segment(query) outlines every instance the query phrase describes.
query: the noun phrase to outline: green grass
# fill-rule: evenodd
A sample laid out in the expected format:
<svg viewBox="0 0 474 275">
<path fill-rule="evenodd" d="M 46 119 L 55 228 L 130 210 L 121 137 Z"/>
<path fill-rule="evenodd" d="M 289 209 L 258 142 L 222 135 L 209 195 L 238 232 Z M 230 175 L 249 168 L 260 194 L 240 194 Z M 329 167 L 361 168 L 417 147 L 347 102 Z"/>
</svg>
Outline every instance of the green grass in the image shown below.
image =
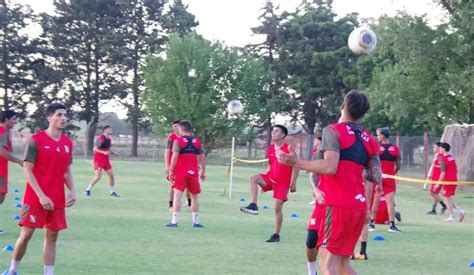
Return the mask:
<svg viewBox="0 0 474 275">
<path fill-rule="evenodd" d="M 109 196 L 105 177 L 96 187 L 91 198 L 83 197 L 82 192 L 92 175 L 91 163 L 85 160 L 76 160 L 73 167 L 78 196 L 77 204 L 68 211 L 69 230 L 61 232 L 58 247 L 56 270 L 58 274 L 306 274 L 304 247 L 307 221 L 312 209 L 307 203 L 312 199 L 306 174 L 301 174 L 297 193 L 291 194 L 284 210 L 285 216 L 281 243 L 268 245 L 265 241 L 273 232 L 273 214 L 271 210 L 264 210 L 257 216 L 245 215 L 239 211 L 241 197 L 247 198 L 247 179 L 250 174 L 263 171 L 262 168 L 236 167 L 233 199 L 224 196 L 226 167 L 213 165 L 208 168 L 208 179 L 202 188 L 201 205 L 202 222 L 206 229 L 191 229 L 191 213 L 183 208 L 179 229 L 172 229 L 162 226 L 171 219 L 167 207 L 168 184 L 164 180 L 164 171 L 162 163 L 117 161 L 113 162 L 117 180 L 117 190 L 123 197 L 115 199 Z M 401 185 L 397 196 L 397 207 L 402 212 L 403 220 L 399 227 L 404 232 L 398 235 L 388 234 L 384 226 L 379 226 L 370 238 L 377 234 L 384 235 L 387 240 L 383 242 L 369 241 L 368 248 L 369 261 L 354 263 L 355 268 L 362 274 L 473 274 L 467 266 L 470 261 L 474 261 L 473 198 L 463 193 L 455 198 L 467 213 L 464 223 L 443 223 L 440 216 L 425 215 L 431 204 L 428 193 L 417 186 Z M 0 211 L 1 226 L 7 232 L 0 237 L 0 247 L 14 243 L 20 230 L 12 218 L 17 213 L 14 188 L 20 188 L 22 195 L 24 186 L 20 169 L 12 165 L 10 192 Z M 20 266 L 20 274 L 42 274 L 42 230 L 38 230 L 31 241 L 26 255 Z M 0 268 L 7 268 L 12 253 L 0 251 Z M 271 194 L 260 196 L 260 204 L 272 205 Z M 293 211 L 301 216 L 296 219 L 288 218 Z"/>
</svg>

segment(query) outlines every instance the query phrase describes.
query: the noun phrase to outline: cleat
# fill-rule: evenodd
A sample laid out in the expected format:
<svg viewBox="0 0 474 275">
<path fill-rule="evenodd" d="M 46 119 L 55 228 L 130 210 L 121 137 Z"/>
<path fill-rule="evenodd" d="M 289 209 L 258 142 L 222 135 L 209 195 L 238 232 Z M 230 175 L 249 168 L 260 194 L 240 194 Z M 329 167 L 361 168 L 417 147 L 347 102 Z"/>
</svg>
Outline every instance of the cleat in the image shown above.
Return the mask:
<svg viewBox="0 0 474 275">
<path fill-rule="evenodd" d="M 400 231 L 395 225 L 393 225 L 389 227 L 388 232 L 391 233 L 401 233 L 401 229 Z"/>
<path fill-rule="evenodd" d="M 464 216 L 464 212 L 462 209 L 459 214 L 459 222 L 462 222 L 464 220 L 465 214 Z"/>
<path fill-rule="evenodd" d="M 86 190 L 83 192 L 85 196 L 89 196 L 90 198 L 91 194 L 91 190 Z"/>
<path fill-rule="evenodd" d="M 373 223 L 369 224 L 369 228 L 368 231 L 371 232 L 375 231 L 375 224 L 371 224 Z"/>
<path fill-rule="evenodd" d="M 402 221 L 401 214 L 401 213 L 397 211 L 395 214 L 395 217 L 398 222 L 401 222 Z"/>
<path fill-rule="evenodd" d="M 3 234 L 4 234 L 4 230 L 2 229 L 0 229 L 0 235 Z"/>
<path fill-rule="evenodd" d="M 455 222 L 456 220 L 451 216 L 450 216 L 447 218 L 442 220 L 445 222 Z"/>
<path fill-rule="evenodd" d="M 445 207 L 444 206 L 441 210 L 441 213 L 443 216 L 446 211 L 448 209 Z"/>
<path fill-rule="evenodd" d="M 425 214 L 432 215 L 437 215 L 437 214 L 436 210 L 432 210 L 428 212 Z"/>
<path fill-rule="evenodd" d="M 203 228 L 205 227 L 201 224 L 193 224 L 193 228 Z"/>
<path fill-rule="evenodd" d="M 312 200 L 314 201 L 312 201 L 307 204 L 311 205 L 315 205 L 316 201 Z"/>
<path fill-rule="evenodd" d="M 258 215 L 259 212 L 258 209 L 257 205 L 253 203 L 250 203 L 248 206 L 244 207 L 240 207 L 240 209 L 241 211 L 249 214 Z"/>
<path fill-rule="evenodd" d="M 362 254 L 358 253 L 360 254 L 355 255 L 353 259 L 356 260 L 368 260 L 367 254 Z"/>
<path fill-rule="evenodd" d="M 6 270 L 0 274 L 3 275 L 18 275 L 18 272 L 13 271 L 11 272 L 10 273 L 9 269 Z"/>
<path fill-rule="evenodd" d="M 167 227 L 173 228 L 177 228 L 178 226 L 178 224 L 176 223 L 172 223 L 170 222 L 164 225 Z"/>
<path fill-rule="evenodd" d="M 120 197 L 116 192 L 112 192 L 111 191 L 110 196 L 115 197 Z"/>
<path fill-rule="evenodd" d="M 277 233 L 273 234 L 268 240 L 266 240 L 267 243 L 280 242 L 280 238 L 279 234 L 275 234 Z"/>
</svg>

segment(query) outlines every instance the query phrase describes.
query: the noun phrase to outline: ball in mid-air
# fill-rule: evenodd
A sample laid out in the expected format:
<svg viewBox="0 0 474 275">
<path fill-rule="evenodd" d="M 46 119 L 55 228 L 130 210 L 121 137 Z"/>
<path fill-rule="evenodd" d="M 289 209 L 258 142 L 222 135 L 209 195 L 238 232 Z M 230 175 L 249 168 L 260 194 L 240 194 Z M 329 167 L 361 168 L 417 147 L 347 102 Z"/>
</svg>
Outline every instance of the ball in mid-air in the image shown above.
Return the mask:
<svg viewBox="0 0 474 275">
<path fill-rule="evenodd" d="M 227 108 L 227 109 L 230 115 L 235 115 L 242 114 L 244 110 L 244 106 L 242 104 L 240 100 L 232 100 L 228 103 Z"/>
<path fill-rule="evenodd" d="M 366 26 L 362 26 L 355 29 L 350 33 L 348 40 L 348 46 L 351 51 L 355 54 L 368 54 L 374 51 L 376 47 L 377 43 L 377 38 L 375 32 L 370 29 L 370 28 Z"/>
<path fill-rule="evenodd" d="M 197 73 L 196 69 L 190 69 L 188 72 L 188 76 L 192 78 L 196 78 L 197 77 Z"/>
</svg>

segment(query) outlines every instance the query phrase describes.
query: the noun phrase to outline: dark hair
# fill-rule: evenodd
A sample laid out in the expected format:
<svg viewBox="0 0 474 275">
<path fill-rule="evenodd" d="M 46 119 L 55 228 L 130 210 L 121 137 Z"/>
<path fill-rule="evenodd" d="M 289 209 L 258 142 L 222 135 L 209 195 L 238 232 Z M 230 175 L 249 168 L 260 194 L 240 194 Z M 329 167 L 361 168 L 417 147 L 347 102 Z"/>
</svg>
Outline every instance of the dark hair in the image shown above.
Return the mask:
<svg viewBox="0 0 474 275">
<path fill-rule="evenodd" d="M 277 128 L 279 128 L 283 131 L 285 138 L 288 134 L 288 130 L 285 126 L 278 124 L 277 124 L 272 127 Z"/>
<path fill-rule="evenodd" d="M 357 120 L 363 117 L 366 112 L 370 109 L 370 103 L 366 95 L 363 93 L 357 90 L 352 90 L 345 96 L 344 101 L 345 107 L 346 107 L 348 111 L 350 116 L 354 119 Z"/>
<path fill-rule="evenodd" d="M 173 121 L 172 121 L 171 125 L 173 125 L 178 124 L 182 121 L 178 119 Z"/>
<path fill-rule="evenodd" d="M 52 115 L 58 110 L 62 109 L 67 110 L 66 106 L 64 104 L 58 103 L 53 103 L 49 105 L 46 110 L 46 115 L 48 116 Z"/>
<path fill-rule="evenodd" d="M 322 141 L 322 137 L 320 136 L 316 136 L 315 138 L 320 141 Z"/>
<path fill-rule="evenodd" d="M 390 134 L 390 131 L 388 127 L 384 127 L 377 129 L 378 132 L 384 136 L 386 137 L 384 138 L 389 138 Z"/>
<path fill-rule="evenodd" d="M 449 152 L 451 147 L 450 144 L 443 142 L 440 147 L 445 149 L 446 152 Z"/>
<path fill-rule="evenodd" d="M 6 121 L 6 119 L 10 119 L 15 116 L 16 116 L 16 112 L 12 110 L 6 110 L 1 113 L 1 121 L 2 123 Z"/>
<path fill-rule="evenodd" d="M 179 123 L 179 125 L 184 131 L 189 132 L 192 130 L 192 126 L 191 122 L 190 122 L 186 120 L 181 120 Z"/>
<path fill-rule="evenodd" d="M 439 147 L 441 147 L 442 142 L 438 141 L 433 144 Z"/>
<path fill-rule="evenodd" d="M 103 128 L 103 132 L 104 131 L 109 128 L 111 128 L 111 126 L 110 125 L 106 125 L 101 128 Z"/>
</svg>

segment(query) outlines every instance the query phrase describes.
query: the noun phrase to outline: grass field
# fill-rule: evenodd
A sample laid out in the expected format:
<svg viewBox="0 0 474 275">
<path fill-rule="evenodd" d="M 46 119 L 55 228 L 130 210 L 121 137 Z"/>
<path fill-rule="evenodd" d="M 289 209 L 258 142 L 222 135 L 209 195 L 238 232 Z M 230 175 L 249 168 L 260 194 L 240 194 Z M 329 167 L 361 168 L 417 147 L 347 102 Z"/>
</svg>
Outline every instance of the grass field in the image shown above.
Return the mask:
<svg viewBox="0 0 474 275">
<path fill-rule="evenodd" d="M 162 226 L 171 219 L 167 206 L 168 185 L 164 180 L 164 169 L 162 163 L 119 161 L 113 162 L 117 180 L 117 190 L 122 198 L 112 198 L 108 195 L 107 178 L 102 179 L 94 190 L 91 198 L 85 197 L 82 193 L 92 175 L 91 163 L 85 160 L 76 160 L 73 169 L 79 200 L 68 212 L 69 229 L 60 234 L 56 264 L 56 274 L 306 274 L 304 247 L 307 221 L 312 210 L 308 203 L 312 197 L 305 173 L 300 175 L 297 193 L 291 194 L 284 210 L 285 217 L 281 243 L 269 244 L 264 242 L 273 232 L 273 218 L 271 194 L 266 194 L 260 197 L 259 205 L 268 204 L 271 210 L 262 210 L 258 216 L 245 215 L 239 211 L 241 197 L 248 199 L 247 179 L 250 174 L 261 171 L 256 168 L 236 168 L 234 182 L 234 197 L 230 199 L 222 194 L 226 185 L 225 180 L 226 166 L 209 166 L 201 198 L 201 219 L 206 229 L 191 229 L 191 212 L 183 207 L 179 228 L 173 229 Z M 368 248 L 369 261 L 354 263 L 355 268 L 362 274 L 473 274 L 474 270 L 467 267 L 470 261 L 474 261 L 474 230 L 473 221 L 474 201 L 472 196 L 461 194 L 455 198 L 467 213 L 464 223 L 444 223 L 441 216 L 429 216 L 424 214 L 432 205 L 427 193 L 418 186 L 400 185 L 397 197 L 397 207 L 402 212 L 403 222 L 398 226 L 404 233 L 396 235 L 387 233 L 385 226 L 379 226 L 376 232 L 371 232 Z M 24 184 L 20 169 L 11 165 L 10 192 L 0 211 L 1 227 L 6 231 L 0 238 L 0 246 L 14 244 L 20 230 L 11 217 L 19 213 L 13 197 L 23 194 Z M 20 266 L 20 274 L 42 274 L 42 230 L 38 230 L 31 241 L 26 255 Z M 9 265 L 11 252 L 0 251 L 0 268 L 5 269 Z M 375 234 L 385 236 L 387 241 L 379 242 L 371 240 Z M 297 213 L 300 218 L 290 219 L 290 213 Z M 20 188 L 20 193 L 13 193 L 14 188 Z"/>
</svg>

